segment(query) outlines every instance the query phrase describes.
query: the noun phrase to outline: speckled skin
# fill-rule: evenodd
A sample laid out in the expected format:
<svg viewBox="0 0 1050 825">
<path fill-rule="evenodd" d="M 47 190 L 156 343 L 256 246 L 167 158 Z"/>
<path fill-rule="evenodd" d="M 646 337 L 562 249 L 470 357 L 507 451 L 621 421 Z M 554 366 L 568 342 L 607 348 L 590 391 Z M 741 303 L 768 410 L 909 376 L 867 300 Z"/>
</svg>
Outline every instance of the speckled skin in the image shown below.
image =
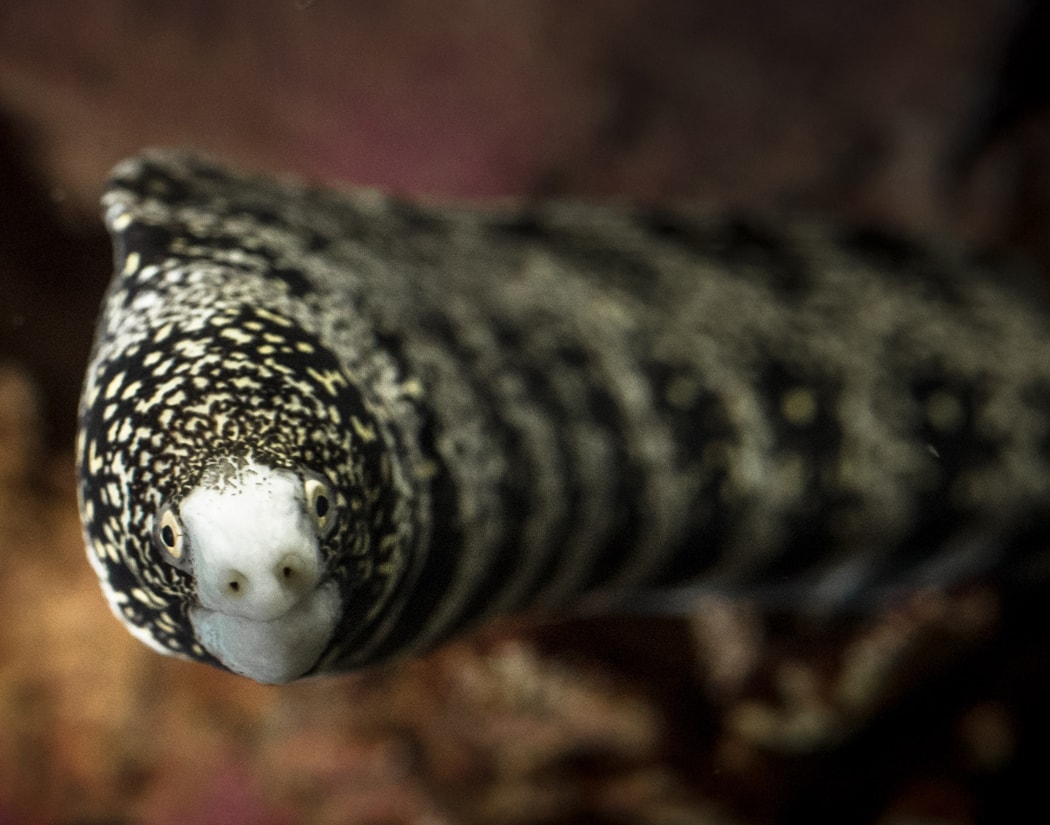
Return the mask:
<svg viewBox="0 0 1050 825">
<path fill-rule="evenodd" d="M 350 669 L 429 645 L 490 614 L 577 606 L 584 593 L 631 594 L 691 582 L 720 587 L 802 585 L 808 598 L 838 603 L 887 585 L 947 578 L 992 567 L 1045 575 L 1050 503 L 1050 323 L 1034 295 L 953 250 L 933 250 L 871 232 L 810 225 L 773 226 L 688 213 L 557 203 L 515 210 L 434 208 L 392 200 L 371 191 L 332 192 L 244 176 L 176 154 L 156 152 L 120 165 L 103 203 L 115 242 L 117 275 L 107 296 L 82 401 L 78 455 L 81 504 L 89 552 L 115 611 L 141 639 L 164 651 L 218 664 L 196 640 L 186 614 L 194 597 L 192 573 L 165 563 L 151 539 L 154 514 L 166 503 L 174 507 L 204 477 L 253 461 L 323 476 L 338 492 L 343 517 L 322 548 L 346 607 L 333 640 L 313 672 Z"/>
</svg>

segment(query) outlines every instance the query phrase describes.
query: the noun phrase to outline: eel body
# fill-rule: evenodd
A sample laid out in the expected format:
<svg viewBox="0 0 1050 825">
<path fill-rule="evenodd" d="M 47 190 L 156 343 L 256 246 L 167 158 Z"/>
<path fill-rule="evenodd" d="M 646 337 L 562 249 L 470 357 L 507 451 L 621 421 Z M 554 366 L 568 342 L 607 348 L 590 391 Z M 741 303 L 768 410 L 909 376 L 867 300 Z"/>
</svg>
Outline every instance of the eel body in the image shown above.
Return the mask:
<svg viewBox="0 0 1050 825">
<path fill-rule="evenodd" d="M 807 600 L 841 603 L 888 586 L 937 583 L 984 570 L 1010 570 L 1021 579 L 1046 576 L 1050 512 L 1050 321 L 1032 291 L 952 248 L 930 248 L 867 230 L 803 223 L 779 225 L 672 210 L 562 203 L 491 209 L 425 206 L 363 190 L 340 193 L 236 173 L 177 153 L 153 152 L 118 166 L 104 201 L 105 220 L 115 242 L 116 276 L 107 292 L 81 405 L 78 445 L 79 494 L 89 554 L 113 609 L 136 636 L 162 652 L 202 660 L 268 683 L 351 669 L 428 647 L 489 616 L 527 610 L 558 610 L 690 584 L 730 588 L 798 586 Z"/>
</svg>

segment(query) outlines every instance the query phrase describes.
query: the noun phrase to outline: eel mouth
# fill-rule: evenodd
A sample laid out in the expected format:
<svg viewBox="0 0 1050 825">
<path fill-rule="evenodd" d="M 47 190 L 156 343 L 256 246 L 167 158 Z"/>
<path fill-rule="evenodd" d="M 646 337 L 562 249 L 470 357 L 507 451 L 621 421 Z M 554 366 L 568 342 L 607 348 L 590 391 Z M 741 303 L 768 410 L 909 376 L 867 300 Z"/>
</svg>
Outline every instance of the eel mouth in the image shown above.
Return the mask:
<svg viewBox="0 0 1050 825">
<path fill-rule="evenodd" d="M 191 608 L 189 614 L 198 641 L 229 670 L 265 684 L 281 684 L 300 678 L 315 666 L 332 638 L 341 614 L 341 597 L 336 583 L 329 580 L 321 584 L 304 596 L 282 615 L 268 620 L 259 620 L 226 613 L 198 605 Z"/>
</svg>

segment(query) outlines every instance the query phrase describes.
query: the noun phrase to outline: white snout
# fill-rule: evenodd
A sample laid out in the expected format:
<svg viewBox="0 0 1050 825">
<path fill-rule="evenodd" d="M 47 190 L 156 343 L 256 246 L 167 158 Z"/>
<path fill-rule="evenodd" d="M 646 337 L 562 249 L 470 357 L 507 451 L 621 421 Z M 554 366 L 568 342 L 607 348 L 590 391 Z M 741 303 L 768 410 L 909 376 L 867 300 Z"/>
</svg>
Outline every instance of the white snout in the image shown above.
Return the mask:
<svg viewBox="0 0 1050 825">
<path fill-rule="evenodd" d="M 342 612 L 337 588 L 331 581 L 323 585 L 324 567 L 316 528 L 307 511 L 301 478 L 293 472 L 249 464 L 230 477 L 197 487 L 181 502 L 180 515 L 189 546 L 199 605 L 190 612 L 199 642 L 230 669 L 264 682 L 285 681 L 296 678 L 314 664 L 328 642 Z"/>
<path fill-rule="evenodd" d="M 322 572 L 318 538 L 303 508 L 300 480 L 294 474 L 261 468 L 219 488 L 199 487 L 186 497 L 181 507 L 182 520 L 191 542 L 192 564 L 201 606 L 229 615 L 260 621 L 269 621 L 286 613 L 319 583 Z"/>
</svg>

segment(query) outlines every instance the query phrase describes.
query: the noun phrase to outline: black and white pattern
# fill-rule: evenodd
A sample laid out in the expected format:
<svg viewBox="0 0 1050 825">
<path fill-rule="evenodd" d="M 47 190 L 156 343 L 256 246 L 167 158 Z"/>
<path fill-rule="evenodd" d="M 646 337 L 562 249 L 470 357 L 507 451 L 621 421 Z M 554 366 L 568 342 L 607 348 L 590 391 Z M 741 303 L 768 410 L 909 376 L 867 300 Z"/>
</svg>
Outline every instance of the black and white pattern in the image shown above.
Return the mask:
<svg viewBox="0 0 1050 825">
<path fill-rule="evenodd" d="M 138 637 L 162 651 L 226 666 L 266 682 L 349 669 L 429 646 L 488 616 L 529 609 L 554 610 L 576 607 L 585 593 L 617 598 L 695 582 L 725 588 L 801 586 L 809 599 L 835 604 L 901 582 L 939 581 L 986 569 L 1046 572 L 1050 493 L 1050 323 L 1035 293 L 955 250 L 920 246 L 873 232 L 799 223 L 781 226 L 674 211 L 552 203 L 511 211 L 429 207 L 362 191 L 338 193 L 245 176 L 179 154 L 156 152 L 121 164 L 104 199 L 105 218 L 116 244 L 116 277 L 107 296 L 82 400 L 78 452 L 81 506 L 90 556 L 115 611 Z M 192 498 L 285 488 L 303 558 L 320 559 L 309 588 L 329 594 L 311 607 L 328 622 L 323 631 L 295 625 L 285 647 L 312 651 L 269 661 L 270 608 L 230 621 L 202 593 L 213 516 L 222 521 L 224 504 L 186 506 Z M 266 532 L 281 525 L 260 513 Z"/>
</svg>

